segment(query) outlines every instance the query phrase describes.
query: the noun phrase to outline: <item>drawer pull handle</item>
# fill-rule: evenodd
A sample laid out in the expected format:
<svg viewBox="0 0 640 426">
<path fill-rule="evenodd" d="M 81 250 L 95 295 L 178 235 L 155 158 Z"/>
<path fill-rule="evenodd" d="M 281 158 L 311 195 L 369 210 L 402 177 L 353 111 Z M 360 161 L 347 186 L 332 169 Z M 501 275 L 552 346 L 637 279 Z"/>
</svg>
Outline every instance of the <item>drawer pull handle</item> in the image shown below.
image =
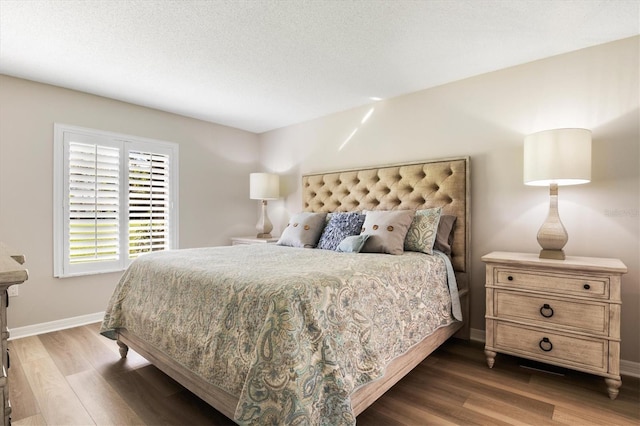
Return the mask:
<svg viewBox="0 0 640 426">
<path fill-rule="evenodd" d="M 589 290 L 590 289 L 590 285 L 588 284 L 584 284 L 583 287 L 585 290 Z"/>
<path fill-rule="evenodd" d="M 544 337 L 539 343 L 539 345 L 540 349 L 546 352 L 548 352 L 552 350 L 553 348 L 553 346 L 549 339 L 546 337 Z"/>
<path fill-rule="evenodd" d="M 507 277 L 508 281 L 512 281 L 514 280 L 513 276 L 510 275 Z"/>
<path fill-rule="evenodd" d="M 554 310 L 551 308 L 549 304 L 544 304 L 540 309 L 540 313 L 543 317 L 547 318 L 551 318 L 554 314 Z"/>
</svg>

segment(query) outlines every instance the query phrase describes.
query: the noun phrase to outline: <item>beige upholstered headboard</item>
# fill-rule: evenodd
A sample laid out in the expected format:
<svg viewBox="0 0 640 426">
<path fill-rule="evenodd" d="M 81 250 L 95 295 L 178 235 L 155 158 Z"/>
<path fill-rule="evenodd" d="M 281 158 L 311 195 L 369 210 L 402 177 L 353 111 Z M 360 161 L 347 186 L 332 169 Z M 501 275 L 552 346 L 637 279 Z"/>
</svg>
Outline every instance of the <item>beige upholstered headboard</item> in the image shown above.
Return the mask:
<svg viewBox="0 0 640 426">
<path fill-rule="evenodd" d="M 305 175 L 302 179 L 302 189 L 303 207 L 304 211 L 327 212 L 378 210 L 420 209 L 442 206 L 442 214 L 457 216 L 452 249 L 452 262 L 455 270 L 464 273 L 469 271 L 470 204 L 469 157 L 456 158 L 390 166 Z M 460 287 L 466 287 L 462 282 Z"/>
</svg>

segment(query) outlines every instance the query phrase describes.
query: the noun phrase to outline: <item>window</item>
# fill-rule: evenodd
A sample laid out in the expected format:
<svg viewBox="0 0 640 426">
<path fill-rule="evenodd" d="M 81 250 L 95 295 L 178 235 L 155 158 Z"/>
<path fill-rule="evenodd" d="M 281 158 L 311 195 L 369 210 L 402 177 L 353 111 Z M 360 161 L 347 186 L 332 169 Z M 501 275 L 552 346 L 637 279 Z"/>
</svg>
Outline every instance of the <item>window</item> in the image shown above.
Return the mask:
<svg viewBox="0 0 640 426">
<path fill-rule="evenodd" d="M 62 277 L 124 270 L 132 260 L 141 254 L 153 251 L 165 250 L 177 247 L 177 228 L 178 148 L 177 144 L 57 124 L 54 129 L 54 276 Z"/>
</svg>

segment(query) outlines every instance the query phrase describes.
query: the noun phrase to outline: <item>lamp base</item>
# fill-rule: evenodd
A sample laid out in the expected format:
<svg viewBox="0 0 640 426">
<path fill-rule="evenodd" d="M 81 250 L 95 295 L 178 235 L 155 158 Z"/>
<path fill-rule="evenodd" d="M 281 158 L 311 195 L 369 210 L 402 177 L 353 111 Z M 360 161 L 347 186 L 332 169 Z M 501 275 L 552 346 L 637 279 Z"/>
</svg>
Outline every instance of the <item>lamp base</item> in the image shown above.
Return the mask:
<svg viewBox="0 0 640 426">
<path fill-rule="evenodd" d="M 550 204 L 548 216 L 537 233 L 537 240 L 542 249 L 539 254 L 539 258 L 548 259 L 565 260 L 565 255 L 563 249 L 568 240 L 568 235 L 560 219 L 558 212 L 558 185 L 552 183 L 550 186 Z"/>
<path fill-rule="evenodd" d="M 273 228 L 272 224 L 267 214 L 267 200 L 261 200 L 261 215 L 258 222 L 256 226 L 256 230 L 258 231 L 257 238 L 264 239 L 272 237 L 270 233 Z"/>
<path fill-rule="evenodd" d="M 562 249 L 558 250 L 548 249 L 542 249 L 539 254 L 539 258 L 544 259 L 545 259 L 565 260 L 565 254 L 563 250 Z"/>
</svg>

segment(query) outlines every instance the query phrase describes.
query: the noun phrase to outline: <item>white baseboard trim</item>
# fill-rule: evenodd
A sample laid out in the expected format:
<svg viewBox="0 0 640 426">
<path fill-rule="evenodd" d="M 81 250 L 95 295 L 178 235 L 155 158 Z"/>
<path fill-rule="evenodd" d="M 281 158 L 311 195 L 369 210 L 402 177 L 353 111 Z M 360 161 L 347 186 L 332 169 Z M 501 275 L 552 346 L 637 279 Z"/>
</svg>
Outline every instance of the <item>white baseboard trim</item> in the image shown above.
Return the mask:
<svg viewBox="0 0 640 426">
<path fill-rule="evenodd" d="M 624 360 L 620 360 L 620 374 L 622 375 L 640 378 L 640 363 L 631 361 Z M 485 343 L 485 330 L 476 329 L 470 328 L 470 340 Z"/>
<path fill-rule="evenodd" d="M 9 340 L 17 339 L 66 329 L 80 326 L 102 321 L 105 312 L 98 312 L 96 313 L 90 314 L 59 320 L 22 327 L 11 328 Z"/>
<path fill-rule="evenodd" d="M 633 377 L 640 378 L 640 363 L 631 361 L 624 360 L 620 360 L 620 374 Z"/>
<path fill-rule="evenodd" d="M 470 340 L 483 343 L 485 342 L 485 330 L 476 329 L 470 328 Z"/>
</svg>

